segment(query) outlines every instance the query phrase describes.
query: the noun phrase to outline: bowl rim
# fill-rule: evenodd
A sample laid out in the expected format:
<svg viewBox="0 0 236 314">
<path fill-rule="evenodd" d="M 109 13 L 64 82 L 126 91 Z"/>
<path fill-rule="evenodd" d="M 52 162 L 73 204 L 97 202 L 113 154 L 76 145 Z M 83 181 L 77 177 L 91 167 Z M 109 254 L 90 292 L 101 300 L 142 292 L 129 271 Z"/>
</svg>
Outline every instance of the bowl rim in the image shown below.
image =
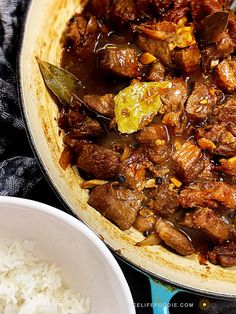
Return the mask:
<svg viewBox="0 0 236 314">
<path fill-rule="evenodd" d="M 100 238 L 90 229 L 85 224 L 69 214 L 55 207 L 36 201 L 22 198 L 5 196 L 0 196 L 0 206 L 2 205 L 18 207 L 20 211 L 23 206 L 25 211 L 32 211 L 40 213 L 46 216 L 52 217 L 66 224 L 73 229 L 80 232 L 90 241 L 91 241 L 96 248 L 102 256 L 108 263 L 111 269 L 114 276 L 119 283 L 123 291 L 126 303 L 128 307 L 127 310 L 127 314 L 135 314 L 135 309 L 134 302 L 129 286 L 125 277 L 118 263 L 108 248 Z"/>
</svg>

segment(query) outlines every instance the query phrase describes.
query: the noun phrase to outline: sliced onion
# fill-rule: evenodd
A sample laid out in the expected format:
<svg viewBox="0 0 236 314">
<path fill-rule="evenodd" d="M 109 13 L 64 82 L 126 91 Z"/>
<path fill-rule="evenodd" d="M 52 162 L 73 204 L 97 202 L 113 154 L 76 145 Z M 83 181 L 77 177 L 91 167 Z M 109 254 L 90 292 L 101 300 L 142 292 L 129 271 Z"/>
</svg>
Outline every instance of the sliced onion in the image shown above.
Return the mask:
<svg viewBox="0 0 236 314">
<path fill-rule="evenodd" d="M 141 246 L 139 247 L 148 246 L 159 245 L 162 241 L 160 237 L 159 237 L 157 233 L 152 233 L 152 234 L 148 236 L 148 237 L 141 241 L 137 243 L 136 242 L 136 246 Z"/>
</svg>

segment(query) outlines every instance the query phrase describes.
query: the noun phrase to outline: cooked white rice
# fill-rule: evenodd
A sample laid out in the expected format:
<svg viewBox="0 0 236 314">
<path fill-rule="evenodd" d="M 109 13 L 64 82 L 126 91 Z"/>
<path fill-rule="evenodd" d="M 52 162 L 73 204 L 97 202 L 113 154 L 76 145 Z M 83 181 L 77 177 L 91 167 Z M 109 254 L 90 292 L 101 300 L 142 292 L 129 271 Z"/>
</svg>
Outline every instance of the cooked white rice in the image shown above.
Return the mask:
<svg viewBox="0 0 236 314">
<path fill-rule="evenodd" d="M 15 241 L 8 243 L 0 243 L 0 313 L 7 314 L 84 314 L 89 312 L 89 298 L 81 298 L 80 294 L 70 289 L 65 288 L 61 277 L 59 273 L 59 267 L 55 264 L 49 264 L 32 255 L 33 243 L 28 240 L 21 244 Z"/>
</svg>

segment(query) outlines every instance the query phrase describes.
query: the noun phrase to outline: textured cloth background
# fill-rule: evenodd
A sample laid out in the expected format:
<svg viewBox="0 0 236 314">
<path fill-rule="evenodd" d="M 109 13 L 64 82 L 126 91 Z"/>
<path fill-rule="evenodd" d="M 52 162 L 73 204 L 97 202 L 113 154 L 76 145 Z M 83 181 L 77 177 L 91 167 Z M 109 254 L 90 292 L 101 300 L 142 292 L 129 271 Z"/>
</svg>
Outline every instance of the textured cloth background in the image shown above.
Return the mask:
<svg viewBox="0 0 236 314">
<path fill-rule="evenodd" d="M 0 0 L 0 195 L 25 196 L 40 179 L 41 175 L 36 161 L 32 156 L 24 129 L 24 125 L 20 114 L 19 103 L 16 86 L 16 78 L 15 71 L 18 46 L 18 42 L 23 14 L 27 3 L 25 0 Z"/>
<path fill-rule="evenodd" d="M 23 197 L 27 195 L 39 181 L 42 176 L 36 161 L 32 156 L 32 152 L 29 146 L 22 119 L 20 114 L 19 103 L 16 87 L 16 75 L 15 71 L 18 48 L 18 42 L 22 19 L 28 0 L 0 0 L 0 195 L 18 196 Z M 210 300 L 210 306 L 205 310 L 199 310 L 198 303 L 202 298 L 192 294 L 182 294 L 180 298 L 175 300 L 178 302 L 194 302 L 194 310 L 180 308 L 180 312 L 176 309 L 170 310 L 171 314 L 221 314 L 225 313 L 232 314 L 236 313 L 236 303 L 217 300 Z M 126 265 L 120 262 L 120 263 L 131 287 L 135 302 L 151 303 L 148 280 L 142 275 Z M 59 207 L 61 207 L 51 190 L 46 181 L 42 180 L 35 190 L 28 194 L 31 198 Z M 152 314 L 152 308 L 137 308 L 137 314 Z"/>
</svg>

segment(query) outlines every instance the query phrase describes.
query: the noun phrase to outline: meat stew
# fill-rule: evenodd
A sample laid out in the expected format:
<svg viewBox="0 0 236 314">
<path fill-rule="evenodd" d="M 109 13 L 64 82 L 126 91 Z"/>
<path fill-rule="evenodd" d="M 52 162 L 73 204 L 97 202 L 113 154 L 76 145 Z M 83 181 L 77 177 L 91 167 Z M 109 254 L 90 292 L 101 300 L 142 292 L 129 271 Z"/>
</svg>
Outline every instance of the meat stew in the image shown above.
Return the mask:
<svg viewBox="0 0 236 314">
<path fill-rule="evenodd" d="M 68 22 L 62 38 L 63 49 L 61 67 L 73 74 L 80 80 L 81 88 L 71 98 L 70 104 L 58 103 L 59 112 L 58 125 L 62 131 L 65 148 L 59 161 L 64 169 L 70 164 L 77 166 L 84 181 L 81 187 L 91 189 L 88 203 L 122 230 L 127 230 L 133 226 L 147 238 L 154 234 L 159 237 L 156 245 L 163 245 L 183 256 L 198 254 L 200 263 L 210 262 L 225 267 L 236 265 L 236 117 L 236 61 L 235 57 L 236 39 L 234 29 L 236 25 L 236 15 L 230 9 L 230 0 L 205 0 L 201 1 L 177 0 L 160 1 L 156 0 L 90 0 L 82 13 L 74 15 Z"/>
</svg>

